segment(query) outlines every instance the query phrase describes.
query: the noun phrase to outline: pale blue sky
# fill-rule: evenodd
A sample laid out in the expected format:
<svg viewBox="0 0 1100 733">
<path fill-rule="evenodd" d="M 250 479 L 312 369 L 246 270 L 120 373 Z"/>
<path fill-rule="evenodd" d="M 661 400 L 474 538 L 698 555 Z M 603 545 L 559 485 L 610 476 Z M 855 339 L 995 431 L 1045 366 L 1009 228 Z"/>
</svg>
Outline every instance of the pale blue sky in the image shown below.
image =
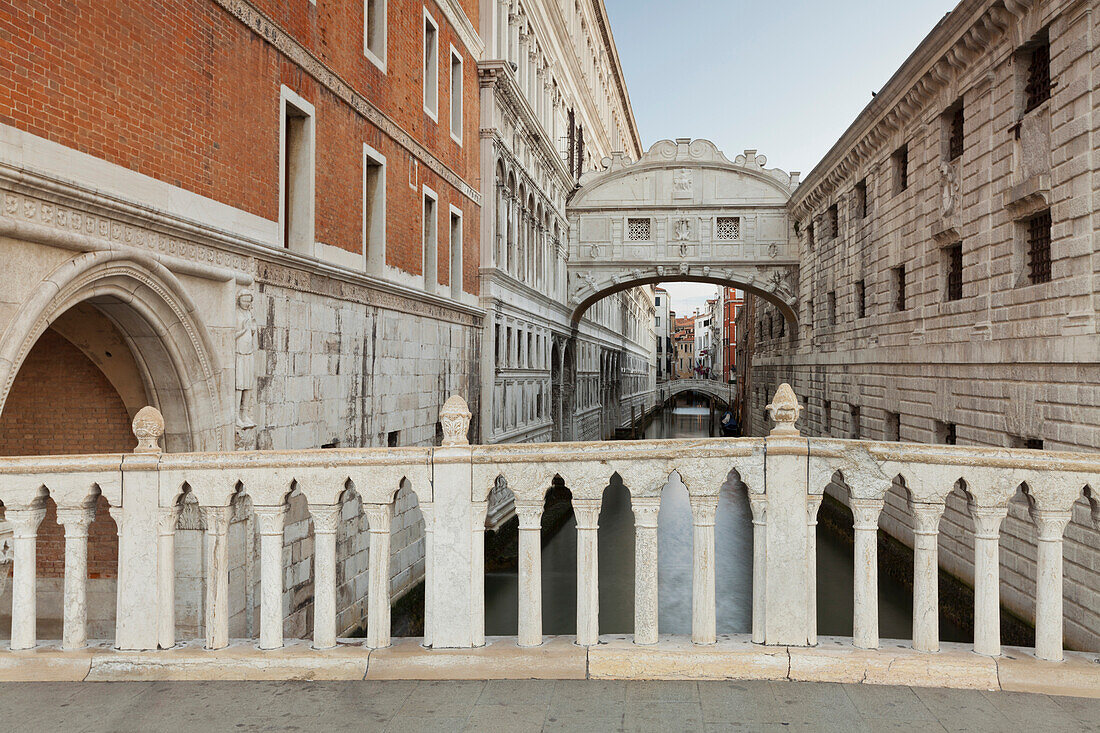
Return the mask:
<svg viewBox="0 0 1100 733">
<path fill-rule="evenodd" d="M 956 0 L 678 0 L 605 0 L 644 149 L 663 138 L 702 137 L 712 140 L 731 159 L 746 148 L 754 148 L 768 157 L 768 166 L 801 171 L 804 178 L 870 100 L 934 26 L 956 4 Z M 714 287 L 695 284 L 668 284 L 674 310 L 687 313 L 713 295 Z"/>
</svg>

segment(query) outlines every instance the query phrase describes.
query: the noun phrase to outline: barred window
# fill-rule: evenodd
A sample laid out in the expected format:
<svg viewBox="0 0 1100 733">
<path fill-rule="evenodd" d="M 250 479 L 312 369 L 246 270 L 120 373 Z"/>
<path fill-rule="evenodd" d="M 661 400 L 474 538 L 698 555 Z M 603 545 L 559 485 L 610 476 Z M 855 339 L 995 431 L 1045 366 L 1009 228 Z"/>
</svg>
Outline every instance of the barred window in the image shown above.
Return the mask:
<svg viewBox="0 0 1100 733">
<path fill-rule="evenodd" d="M 850 437 L 853 439 L 859 439 L 861 434 L 861 410 L 859 406 L 855 406 L 851 406 L 850 419 L 850 426 L 851 432 Z"/>
<path fill-rule="evenodd" d="M 1032 217 L 1028 222 L 1028 247 L 1029 279 L 1031 284 L 1051 282 L 1051 216 L 1049 208 Z"/>
<path fill-rule="evenodd" d="M 719 240 L 733 240 L 740 239 L 740 217 L 717 217 L 716 238 Z"/>
<path fill-rule="evenodd" d="M 856 184 L 855 189 L 855 216 L 861 219 L 867 217 L 867 183 L 865 178 Z"/>
<path fill-rule="evenodd" d="M 822 421 L 823 423 L 823 431 L 827 434 L 831 431 L 831 402 L 828 400 L 824 400 L 823 405 Z"/>
<path fill-rule="evenodd" d="M 962 243 L 958 242 L 944 248 L 944 253 L 946 268 L 946 300 L 951 301 L 960 300 L 963 295 L 963 276 Z"/>
<path fill-rule="evenodd" d="M 906 308 L 905 267 L 902 265 L 892 269 L 894 281 L 895 294 L 895 310 L 903 312 Z"/>
<path fill-rule="evenodd" d="M 837 305 L 836 292 L 831 290 L 828 294 L 827 305 L 827 317 L 829 325 L 836 325 L 836 313 Z"/>
<path fill-rule="evenodd" d="M 908 150 L 907 145 L 903 145 L 892 155 L 895 171 L 895 191 L 899 193 L 906 190 L 908 186 Z"/>
<path fill-rule="evenodd" d="M 900 413 L 894 412 L 886 412 L 884 424 L 884 439 L 888 441 L 900 441 Z"/>
<path fill-rule="evenodd" d="M 815 243 L 815 238 L 814 225 L 811 223 L 806 226 L 806 239 L 809 249 L 813 250 Z"/>
<path fill-rule="evenodd" d="M 835 238 L 839 236 L 839 223 L 838 208 L 837 204 L 834 204 L 828 208 L 829 237 Z"/>
<path fill-rule="evenodd" d="M 1028 62 L 1027 77 L 1024 91 L 1025 101 L 1025 113 L 1029 112 L 1038 107 L 1050 98 L 1051 90 L 1050 67 L 1050 54 L 1049 41 L 1044 37 L 1036 47 L 1031 50 Z"/>
<path fill-rule="evenodd" d="M 865 280 L 861 279 L 855 283 L 856 319 L 863 319 L 866 315 L 866 298 Z"/>
<path fill-rule="evenodd" d="M 954 160 L 962 156 L 964 145 L 964 116 L 962 100 L 960 98 L 947 113 L 948 133 L 948 151 L 947 160 Z"/>
<path fill-rule="evenodd" d="M 628 218 L 628 239 L 631 241 L 649 241 L 651 237 L 651 223 L 649 218 Z"/>
</svg>

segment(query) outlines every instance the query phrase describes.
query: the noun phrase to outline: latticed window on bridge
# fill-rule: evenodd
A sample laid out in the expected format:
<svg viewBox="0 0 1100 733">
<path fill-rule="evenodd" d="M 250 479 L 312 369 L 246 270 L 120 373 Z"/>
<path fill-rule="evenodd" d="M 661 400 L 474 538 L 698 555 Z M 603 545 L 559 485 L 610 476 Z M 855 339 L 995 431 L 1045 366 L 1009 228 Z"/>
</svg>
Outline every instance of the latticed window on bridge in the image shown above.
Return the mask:
<svg viewBox="0 0 1100 733">
<path fill-rule="evenodd" d="M 964 145 L 964 117 L 962 100 L 960 98 L 952 107 L 948 112 L 948 126 L 949 130 L 948 141 L 948 160 L 955 160 L 962 156 Z"/>
<path fill-rule="evenodd" d="M 631 241 L 649 241 L 651 237 L 650 218 L 628 218 L 628 239 Z"/>
<path fill-rule="evenodd" d="M 740 238 L 740 217 L 717 217 L 717 227 L 716 238 L 719 240 L 735 240 Z"/>
<path fill-rule="evenodd" d="M 1051 90 L 1050 67 L 1050 51 L 1049 42 L 1044 36 L 1031 51 L 1028 64 L 1027 77 L 1024 91 L 1025 101 L 1025 113 L 1029 112 L 1038 107 L 1050 98 Z"/>
<path fill-rule="evenodd" d="M 1051 282 L 1051 228 L 1052 224 L 1050 210 L 1048 209 L 1032 217 L 1028 222 L 1028 247 L 1029 279 L 1031 284 Z"/>
<path fill-rule="evenodd" d="M 948 301 L 960 300 L 963 296 L 963 276 L 962 243 L 958 242 L 947 246 L 944 250 L 946 265 L 946 297 Z"/>
<path fill-rule="evenodd" d="M 861 279 L 855 283 L 856 318 L 861 319 L 866 316 L 866 295 L 865 280 Z"/>
</svg>

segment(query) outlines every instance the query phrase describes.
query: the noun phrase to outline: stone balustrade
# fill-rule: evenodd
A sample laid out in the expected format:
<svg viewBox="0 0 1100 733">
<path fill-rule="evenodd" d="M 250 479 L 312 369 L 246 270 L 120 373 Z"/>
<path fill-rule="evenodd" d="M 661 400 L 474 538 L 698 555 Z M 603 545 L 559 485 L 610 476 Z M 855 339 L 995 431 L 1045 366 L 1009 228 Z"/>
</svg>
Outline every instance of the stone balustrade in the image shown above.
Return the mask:
<svg viewBox="0 0 1100 733">
<path fill-rule="evenodd" d="M 28 649 L 36 646 L 36 534 L 49 493 L 65 531 L 64 650 L 85 646 L 87 529 L 95 499 L 103 495 L 118 526 L 119 550 L 115 646 L 123 650 L 162 650 L 176 646 L 174 544 L 176 522 L 183 504 L 197 501 L 204 523 L 205 647 L 214 651 L 229 645 L 229 573 L 227 532 L 233 500 L 247 494 L 255 513 L 259 534 L 260 614 L 258 649 L 283 648 L 283 522 L 287 496 L 296 489 L 306 498 L 314 529 L 314 649 L 337 646 L 335 537 L 341 504 L 352 491 L 362 503 L 370 533 L 368 614 L 365 646 L 374 649 L 390 646 L 389 543 L 395 493 L 408 481 L 419 502 L 426 530 L 425 647 L 434 650 L 484 646 L 484 531 L 490 492 L 503 481 L 514 496 L 519 523 L 518 646 L 543 645 L 540 522 L 546 492 L 558 477 L 571 492 L 577 531 L 577 645 L 595 645 L 599 639 L 598 517 L 605 487 L 616 472 L 630 493 L 635 522 L 635 645 L 666 645 L 658 635 L 657 530 L 661 490 L 675 471 L 688 489 L 693 520 L 692 641 L 698 646 L 716 643 L 715 552 L 714 523 L 721 485 L 734 473 L 745 486 L 753 518 L 752 642 L 769 646 L 816 645 L 816 517 L 827 484 L 843 481 L 855 519 L 854 646 L 870 649 L 879 647 L 876 529 L 887 491 L 903 486 L 915 521 L 914 556 L 913 650 L 938 651 L 937 526 L 949 492 L 965 490 L 974 524 L 976 575 L 974 652 L 1000 655 L 998 533 L 1009 502 L 1023 486 L 1037 527 L 1036 657 L 1049 661 L 1062 659 L 1062 536 L 1074 503 L 1100 485 L 1100 455 L 810 438 L 800 435 L 795 424 L 801 409 L 788 385 L 782 385 L 769 408 L 776 426 L 767 438 L 710 439 L 471 446 L 465 439 L 470 414 L 460 397 L 449 400 L 442 413 L 444 445 L 434 448 L 376 448 L 303 451 L 166 454 L 155 448 L 164 426 L 154 413 L 135 426 L 141 452 L 123 455 L 0 458 L 0 494 L 13 557 L 11 649 Z"/>
</svg>

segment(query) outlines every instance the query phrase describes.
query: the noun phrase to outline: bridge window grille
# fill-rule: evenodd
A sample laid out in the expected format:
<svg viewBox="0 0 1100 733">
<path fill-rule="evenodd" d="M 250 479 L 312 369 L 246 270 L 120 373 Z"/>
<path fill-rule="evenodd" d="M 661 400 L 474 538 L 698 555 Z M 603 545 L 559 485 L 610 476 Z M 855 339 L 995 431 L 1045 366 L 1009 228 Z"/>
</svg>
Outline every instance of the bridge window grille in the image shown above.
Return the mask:
<svg viewBox="0 0 1100 733">
<path fill-rule="evenodd" d="M 858 320 L 866 316 L 866 297 L 865 281 L 861 279 L 855 283 L 856 316 Z"/>
<path fill-rule="evenodd" d="M 947 266 L 946 281 L 946 296 L 948 301 L 962 300 L 963 292 L 963 273 L 962 244 L 959 242 L 946 247 L 944 251 Z"/>
<path fill-rule="evenodd" d="M 1044 38 L 1031 51 L 1028 65 L 1026 82 L 1024 90 L 1025 102 L 1025 114 L 1037 108 L 1050 98 L 1052 86 L 1050 76 L 1050 54 L 1049 41 Z"/>
<path fill-rule="evenodd" d="M 651 223 L 649 218 L 630 218 L 628 221 L 628 240 L 633 241 L 649 241 L 651 238 Z"/>
<path fill-rule="evenodd" d="M 733 240 L 740 239 L 740 217 L 717 217 L 716 238 L 720 240 Z"/>
<path fill-rule="evenodd" d="M 1050 282 L 1052 278 L 1051 267 L 1051 230 L 1052 224 L 1050 210 L 1048 209 L 1032 217 L 1028 222 L 1028 255 L 1030 284 L 1036 284 Z"/>
</svg>

